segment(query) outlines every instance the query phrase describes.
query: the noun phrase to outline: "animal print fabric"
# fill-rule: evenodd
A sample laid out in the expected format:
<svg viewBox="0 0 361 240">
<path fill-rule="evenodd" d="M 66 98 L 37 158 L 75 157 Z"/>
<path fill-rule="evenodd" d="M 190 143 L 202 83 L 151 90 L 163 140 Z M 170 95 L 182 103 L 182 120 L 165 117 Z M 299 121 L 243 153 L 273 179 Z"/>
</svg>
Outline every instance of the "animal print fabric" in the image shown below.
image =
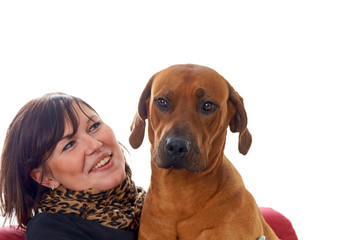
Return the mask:
<svg viewBox="0 0 361 240">
<path fill-rule="evenodd" d="M 75 191 L 67 189 L 61 186 L 54 190 L 44 193 L 42 196 L 40 204 L 41 211 L 45 212 L 71 214 L 79 216 L 83 218 L 97 222 L 105 226 L 126 231 L 138 231 L 139 227 L 139 222 L 143 203 L 145 196 L 145 192 L 141 187 L 137 187 L 131 179 L 131 177 L 127 174 L 124 181 L 116 188 L 106 191 L 100 191 L 92 189 L 81 191 Z"/>
</svg>

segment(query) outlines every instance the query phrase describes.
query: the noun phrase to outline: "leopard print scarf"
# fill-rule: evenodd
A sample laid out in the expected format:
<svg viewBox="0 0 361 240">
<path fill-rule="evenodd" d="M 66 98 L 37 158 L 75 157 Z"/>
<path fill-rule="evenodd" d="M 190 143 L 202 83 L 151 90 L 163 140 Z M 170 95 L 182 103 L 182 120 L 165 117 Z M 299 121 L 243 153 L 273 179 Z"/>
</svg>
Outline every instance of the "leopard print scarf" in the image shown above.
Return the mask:
<svg viewBox="0 0 361 240">
<path fill-rule="evenodd" d="M 116 188 L 106 191 L 100 191 L 92 189 L 81 191 L 75 191 L 67 189 L 61 186 L 55 190 L 44 193 L 41 198 L 40 207 L 43 212 L 72 214 L 83 218 L 97 222 L 105 226 L 126 231 L 132 231 L 137 232 L 139 228 L 139 222 L 143 203 L 145 196 L 145 191 L 141 188 L 136 186 L 129 175 L 127 174 L 124 181 Z"/>
</svg>

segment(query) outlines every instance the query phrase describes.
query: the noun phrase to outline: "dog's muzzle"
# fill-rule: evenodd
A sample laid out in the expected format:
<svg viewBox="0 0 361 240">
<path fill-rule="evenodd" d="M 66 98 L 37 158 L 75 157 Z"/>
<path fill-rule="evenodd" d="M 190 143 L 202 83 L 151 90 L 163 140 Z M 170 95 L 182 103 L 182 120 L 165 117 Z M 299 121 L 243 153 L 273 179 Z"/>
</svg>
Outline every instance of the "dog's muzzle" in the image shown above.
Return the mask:
<svg viewBox="0 0 361 240">
<path fill-rule="evenodd" d="M 171 134 L 162 138 L 157 147 L 153 155 L 153 159 L 159 168 L 180 170 L 185 169 L 193 173 L 201 171 L 205 166 L 205 164 L 201 164 L 201 155 L 200 150 L 192 134 Z M 204 161 L 205 163 L 208 161 Z"/>
<path fill-rule="evenodd" d="M 164 146 L 165 150 L 164 150 L 167 154 L 166 159 L 164 159 L 163 164 L 163 168 L 183 169 L 185 166 L 185 158 L 188 153 L 190 149 L 190 141 L 182 137 L 174 136 L 173 136 L 166 139 L 165 142 Z"/>
</svg>

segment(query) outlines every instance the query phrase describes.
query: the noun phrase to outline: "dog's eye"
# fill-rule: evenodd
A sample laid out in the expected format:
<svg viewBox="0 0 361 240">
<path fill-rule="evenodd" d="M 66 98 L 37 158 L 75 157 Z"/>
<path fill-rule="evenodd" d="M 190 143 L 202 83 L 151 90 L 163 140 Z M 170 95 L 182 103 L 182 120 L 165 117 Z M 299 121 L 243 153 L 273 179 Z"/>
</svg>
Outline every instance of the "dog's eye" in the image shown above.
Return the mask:
<svg viewBox="0 0 361 240">
<path fill-rule="evenodd" d="M 203 111 L 207 112 L 211 112 L 215 110 L 217 106 L 215 104 L 211 102 L 207 101 L 208 102 L 203 103 L 202 108 Z"/>
<path fill-rule="evenodd" d="M 161 109 L 166 109 L 168 106 L 168 102 L 163 98 L 158 98 L 154 100 L 158 107 L 163 108 Z"/>
</svg>

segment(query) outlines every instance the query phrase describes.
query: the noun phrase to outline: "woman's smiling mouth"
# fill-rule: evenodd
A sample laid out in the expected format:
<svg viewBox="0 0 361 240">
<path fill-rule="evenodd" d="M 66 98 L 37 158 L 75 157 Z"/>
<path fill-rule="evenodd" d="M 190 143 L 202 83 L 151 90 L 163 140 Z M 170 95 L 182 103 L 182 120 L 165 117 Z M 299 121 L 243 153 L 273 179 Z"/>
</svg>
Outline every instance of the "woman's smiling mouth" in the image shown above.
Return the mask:
<svg viewBox="0 0 361 240">
<path fill-rule="evenodd" d="M 89 173 L 107 164 L 111 160 L 111 156 L 109 156 L 111 155 L 107 156 L 96 164 L 89 172 Z"/>
</svg>

